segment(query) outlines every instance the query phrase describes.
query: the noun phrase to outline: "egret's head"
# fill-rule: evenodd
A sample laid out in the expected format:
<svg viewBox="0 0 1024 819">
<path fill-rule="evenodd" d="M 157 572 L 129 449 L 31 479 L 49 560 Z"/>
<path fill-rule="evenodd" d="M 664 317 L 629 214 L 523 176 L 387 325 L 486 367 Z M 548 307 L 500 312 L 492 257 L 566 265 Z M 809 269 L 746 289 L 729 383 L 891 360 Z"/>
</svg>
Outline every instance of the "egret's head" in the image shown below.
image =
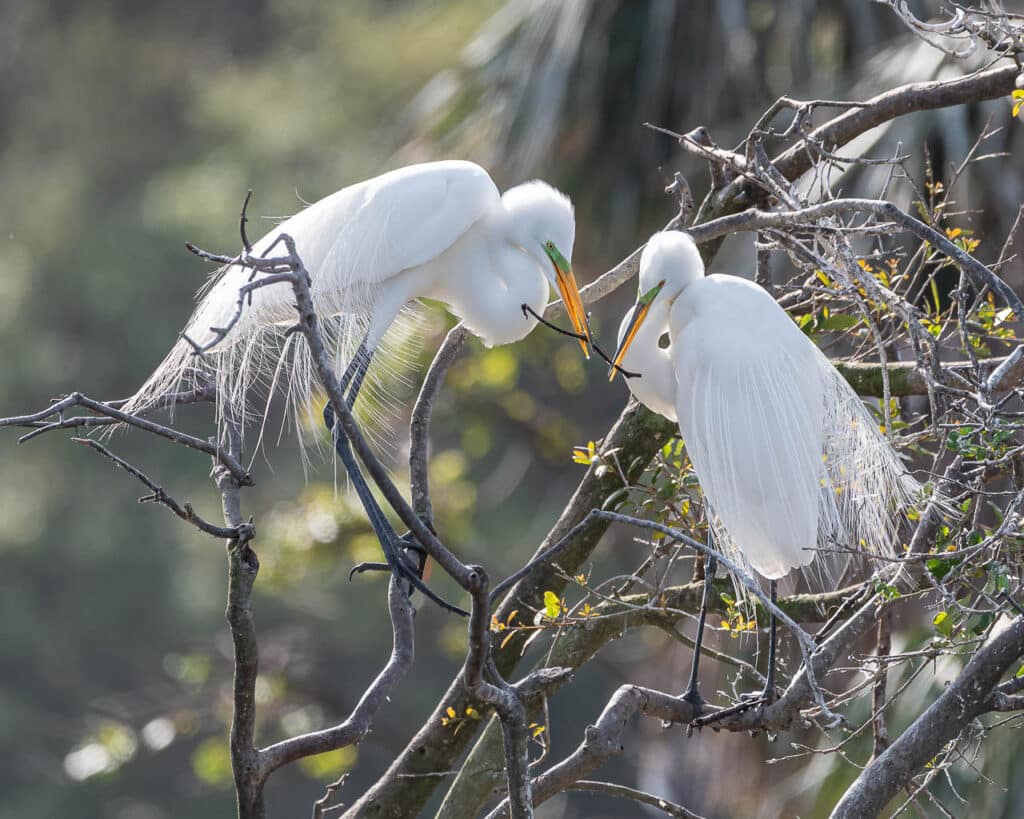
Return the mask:
<svg viewBox="0 0 1024 819">
<path fill-rule="evenodd" d="M 509 189 L 502 195 L 502 201 L 509 216 L 515 241 L 540 267 L 551 286 L 555 288 L 565 305 L 566 311 L 575 331 L 588 339 L 580 343 L 589 358 L 590 329 L 571 265 L 575 233 L 574 210 L 570 199 L 543 181 L 535 180 Z"/>
<path fill-rule="evenodd" d="M 665 231 L 654 234 L 648 241 L 641 256 L 639 270 L 639 291 L 636 303 L 631 310 L 631 317 L 620 336 L 619 345 L 613 360 L 616 366 L 620 364 L 636 335 L 655 303 L 669 307 L 688 285 L 704 276 L 705 268 L 697 246 L 689 234 L 677 231 Z M 613 366 L 609 373 L 609 380 L 613 380 L 617 369 Z"/>
</svg>

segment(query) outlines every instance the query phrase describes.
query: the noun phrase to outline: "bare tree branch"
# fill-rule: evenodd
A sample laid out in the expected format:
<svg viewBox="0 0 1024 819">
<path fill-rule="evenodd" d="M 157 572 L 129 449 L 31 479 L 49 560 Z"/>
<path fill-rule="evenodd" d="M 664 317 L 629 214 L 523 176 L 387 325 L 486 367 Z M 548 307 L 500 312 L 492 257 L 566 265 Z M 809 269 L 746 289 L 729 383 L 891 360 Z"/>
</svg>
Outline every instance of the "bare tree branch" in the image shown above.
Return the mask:
<svg viewBox="0 0 1024 819">
<path fill-rule="evenodd" d="M 467 330 L 461 322 L 449 332 L 435 356 L 425 377 L 411 415 L 410 424 L 410 491 L 413 508 L 422 520 L 432 525 L 433 513 L 429 490 L 429 427 L 434 404 L 448 369 L 463 346 Z"/>
<path fill-rule="evenodd" d="M 90 398 L 78 392 L 74 392 L 43 410 L 31 414 L 0 419 L 0 428 L 10 426 L 33 427 L 34 431 L 23 437 L 23 441 L 48 431 L 82 425 L 66 423 L 63 414 L 67 409 L 77 406 L 84 407 L 117 423 L 126 424 L 212 456 L 219 460 L 242 485 L 252 485 L 252 478 L 235 456 L 223 447 L 135 415 L 131 415 L 104 403 Z M 46 421 L 55 416 L 57 421 Z"/>
<path fill-rule="evenodd" d="M 568 789 L 575 791 L 597 793 L 626 799 L 655 808 L 676 819 L 703 819 L 700 816 L 680 805 L 671 802 L 655 795 L 617 784 L 590 780 L 579 780 Z"/>
<path fill-rule="evenodd" d="M 991 696 L 996 684 L 1012 663 L 1024 653 L 1024 617 L 1019 617 L 994 636 L 972 657 L 956 680 L 946 688 L 936 701 L 894 741 L 884 753 L 868 765 L 838 803 L 830 815 L 836 819 L 878 815 L 885 806 L 945 744 L 959 735 L 966 725 L 991 708 Z"/>
<path fill-rule="evenodd" d="M 180 518 L 193 525 L 201 531 L 214 537 L 231 540 L 251 540 L 255 534 L 251 523 L 244 523 L 237 527 L 223 527 L 212 524 L 205 520 L 195 512 L 190 504 L 181 505 L 163 489 L 138 469 L 93 439 L 73 438 L 74 442 L 87 446 L 95 450 L 141 482 L 151 490 L 151 494 L 139 498 L 140 503 L 152 502 L 163 505 Z"/>
<path fill-rule="evenodd" d="M 362 741 L 372 728 L 373 721 L 395 687 L 405 676 L 414 661 L 414 609 L 396 579 L 391 577 L 388 590 L 388 606 L 392 624 L 393 646 L 387 663 L 362 696 L 350 715 L 342 722 L 331 728 L 291 737 L 262 749 L 259 753 L 259 768 L 264 779 L 277 769 L 301 758 L 356 744 Z"/>
</svg>

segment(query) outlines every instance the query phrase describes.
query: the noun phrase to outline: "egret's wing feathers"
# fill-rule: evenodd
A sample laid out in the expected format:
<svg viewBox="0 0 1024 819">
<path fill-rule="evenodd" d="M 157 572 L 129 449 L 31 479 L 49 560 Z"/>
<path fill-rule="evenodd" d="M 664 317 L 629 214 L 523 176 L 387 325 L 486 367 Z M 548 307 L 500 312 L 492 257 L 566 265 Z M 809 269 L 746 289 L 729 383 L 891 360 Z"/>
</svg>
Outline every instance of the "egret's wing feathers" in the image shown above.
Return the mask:
<svg viewBox="0 0 1024 819">
<path fill-rule="evenodd" d="M 836 544 L 889 554 L 895 549 L 895 513 L 906 505 L 917 488 L 858 397 L 817 348 L 763 290 L 735 277 L 711 276 L 684 291 L 673 310 L 673 360 L 678 381 L 677 408 L 679 423 L 691 460 L 718 525 L 719 543 L 770 580 L 811 563 L 817 548 Z"/>
<path fill-rule="evenodd" d="M 282 233 L 291 236 L 313 280 L 312 292 L 324 335 L 341 373 L 371 326 L 371 318 L 379 307 L 373 342 L 381 342 L 388 326 L 402 311 L 406 296 L 387 286 L 391 278 L 441 255 L 492 208 L 500 204 L 500 195 L 487 173 L 473 163 L 454 161 L 410 166 L 343 189 L 293 215 L 253 245 L 255 254 L 283 255 L 285 247 L 274 244 Z M 181 339 L 128 405 L 128 412 L 146 409 L 162 395 L 211 376 L 217 381 L 219 403 L 247 409 L 253 386 L 284 390 L 295 413 L 308 408 L 311 364 L 306 346 L 283 332 L 296 318 L 293 293 L 287 283 L 257 289 L 230 333 L 209 352 L 209 364 L 194 356 L 190 345 Z M 217 340 L 214 328 L 227 326 L 237 309 L 239 288 L 249 281 L 251 272 L 235 266 L 224 269 L 203 296 L 184 332 L 201 346 Z M 388 367 L 382 360 L 367 380 L 367 391 L 383 396 L 387 384 L 376 375 Z M 384 340 L 375 358 L 386 359 L 391 354 Z"/>
<path fill-rule="evenodd" d="M 724 530 L 716 541 L 741 556 L 764 577 L 775 578 L 812 561 L 817 540 L 817 513 L 823 446 L 820 391 L 816 389 L 815 374 L 773 343 L 769 345 L 749 323 L 733 322 L 709 333 L 704 327 L 705 315 L 692 322 L 673 344 L 678 383 L 677 410 L 680 429 L 707 501 Z"/>
</svg>

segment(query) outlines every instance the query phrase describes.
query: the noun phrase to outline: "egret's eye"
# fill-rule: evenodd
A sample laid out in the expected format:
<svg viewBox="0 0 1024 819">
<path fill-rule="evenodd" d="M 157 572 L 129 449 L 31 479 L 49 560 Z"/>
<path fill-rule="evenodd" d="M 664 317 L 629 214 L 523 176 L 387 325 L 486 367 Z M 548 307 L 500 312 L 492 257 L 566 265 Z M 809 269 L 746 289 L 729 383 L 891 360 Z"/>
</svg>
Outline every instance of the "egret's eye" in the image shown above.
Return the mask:
<svg viewBox="0 0 1024 819">
<path fill-rule="evenodd" d="M 549 241 L 546 244 L 547 249 L 551 250 L 555 250 L 555 246 L 553 242 Z"/>
</svg>

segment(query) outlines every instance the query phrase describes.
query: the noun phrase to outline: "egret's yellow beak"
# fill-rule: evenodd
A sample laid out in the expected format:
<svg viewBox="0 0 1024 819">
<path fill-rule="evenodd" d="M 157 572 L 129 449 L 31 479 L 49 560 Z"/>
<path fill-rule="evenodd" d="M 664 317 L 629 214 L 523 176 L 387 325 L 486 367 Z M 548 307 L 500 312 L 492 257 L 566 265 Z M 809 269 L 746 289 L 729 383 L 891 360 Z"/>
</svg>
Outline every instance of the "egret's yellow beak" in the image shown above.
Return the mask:
<svg viewBox="0 0 1024 819">
<path fill-rule="evenodd" d="M 652 302 L 661 290 L 665 282 L 663 281 L 639 298 L 633 309 L 631 320 L 615 354 L 609 372 L 609 382 L 613 381 L 620 365 L 642 324 L 649 312 Z"/>
<path fill-rule="evenodd" d="M 589 359 L 590 351 L 591 334 L 587 317 L 580 295 L 577 283 L 571 267 L 552 242 L 548 242 L 543 246 L 554 267 L 557 288 L 575 332 L 585 338 L 578 339 L 585 356 Z"/>
</svg>

